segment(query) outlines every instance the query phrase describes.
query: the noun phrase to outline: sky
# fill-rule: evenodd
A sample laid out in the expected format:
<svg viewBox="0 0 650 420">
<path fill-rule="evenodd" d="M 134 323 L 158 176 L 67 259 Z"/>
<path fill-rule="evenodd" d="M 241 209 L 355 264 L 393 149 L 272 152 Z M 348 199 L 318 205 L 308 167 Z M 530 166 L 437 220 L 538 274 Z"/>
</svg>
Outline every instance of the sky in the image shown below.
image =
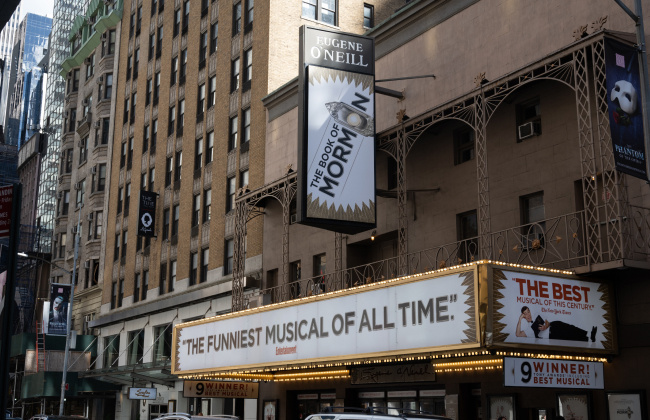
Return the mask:
<svg viewBox="0 0 650 420">
<path fill-rule="evenodd" d="M 22 0 L 21 5 L 21 9 L 20 22 L 27 13 L 32 13 L 46 16 L 52 19 L 53 15 L 53 10 L 54 0 Z"/>
</svg>

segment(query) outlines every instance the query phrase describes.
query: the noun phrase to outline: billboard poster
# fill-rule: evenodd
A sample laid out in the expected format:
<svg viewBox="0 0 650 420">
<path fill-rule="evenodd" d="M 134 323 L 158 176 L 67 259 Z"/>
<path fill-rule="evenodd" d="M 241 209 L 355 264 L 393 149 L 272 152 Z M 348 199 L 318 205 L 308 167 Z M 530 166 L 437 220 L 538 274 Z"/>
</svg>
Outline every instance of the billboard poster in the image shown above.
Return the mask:
<svg viewBox="0 0 650 420">
<path fill-rule="evenodd" d="M 394 282 L 378 283 L 344 294 L 338 293 L 320 295 L 293 305 L 270 308 L 262 307 L 246 315 L 230 314 L 174 326 L 174 337 L 172 370 L 174 374 L 204 371 L 230 370 L 241 367 L 284 365 L 312 360 L 349 360 L 353 358 L 413 354 L 439 348 L 469 348 L 478 346 L 474 269 L 437 277 L 431 276 Z"/>
<path fill-rule="evenodd" d="M 493 274 L 495 294 L 495 312 L 494 341 L 538 347 L 543 346 L 567 347 L 597 350 L 611 350 L 613 330 L 611 315 L 606 308 L 609 308 L 609 292 L 605 284 L 525 272 L 518 272 L 494 269 Z"/>
<path fill-rule="evenodd" d="M 504 381 L 504 386 L 527 387 L 562 388 L 569 389 L 604 389 L 604 382 L 603 363 L 574 360 L 544 359 L 504 357 L 503 365 Z"/>
<path fill-rule="evenodd" d="M 10 233 L 11 221 L 12 210 L 13 194 L 14 185 L 9 185 L 5 186 L 0 186 L 0 238 L 8 237 Z"/>
<path fill-rule="evenodd" d="M 375 144 L 374 47 L 372 39 L 355 35 L 304 27 L 301 32 L 302 53 L 300 106 L 301 118 L 299 154 L 298 222 L 346 233 L 360 232 L 375 227 L 376 220 L 375 173 Z"/>
<path fill-rule="evenodd" d="M 141 190 L 140 195 L 139 209 L 138 228 L 137 235 L 145 237 L 155 237 L 155 217 L 157 193 Z"/>
<path fill-rule="evenodd" d="M 69 299 L 71 288 L 70 284 L 60 284 L 52 283 L 50 286 L 50 300 L 44 308 L 44 331 L 46 334 L 57 335 L 66 335 L 67 329 L 67 322 L 69 303 Z"/>
<path fill-rule="evenodd" d="M 188 398 L 235 398 L 256 399 L 259 395 L 259 383 L 227 381 L 217 381 L 185 380 L 183 383 L 183 397 Z"/>
<path fill-rule="evenodd" d="M 609 120 L 616 168 L 621 172 L 646 180 L 648 175 L 646 172 L 641 92 L 638 51 L 633 46 L 627 45 L 609 38 L 605 38 L 605 50 L 606 82 Z"/>
</svg>

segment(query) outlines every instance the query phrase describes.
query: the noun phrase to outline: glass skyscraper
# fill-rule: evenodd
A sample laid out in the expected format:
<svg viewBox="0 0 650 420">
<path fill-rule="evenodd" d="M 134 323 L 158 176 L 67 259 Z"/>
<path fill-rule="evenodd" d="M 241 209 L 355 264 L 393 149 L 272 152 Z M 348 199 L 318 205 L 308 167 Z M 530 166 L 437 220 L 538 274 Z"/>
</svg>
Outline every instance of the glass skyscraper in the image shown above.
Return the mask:
<svg viewBox="0 0 650 420">
<path fill-rule="evenodd" d="M 14 38 L 14 46 L 12 54 L 9 87 L 10 85 L 9 97 L 5 122 L 5 142 L 19 147 L 39 128 L 40 116 L 40 106 L 42 94 L 42 69 L 38 68 L 39 63 L 45 55 L 52 26 L 52 19 L 47 17 L 28 13 L 20 24 Z M 34 105 L 30 106 L 31 101 L 35 101 Z"/>
</svg>

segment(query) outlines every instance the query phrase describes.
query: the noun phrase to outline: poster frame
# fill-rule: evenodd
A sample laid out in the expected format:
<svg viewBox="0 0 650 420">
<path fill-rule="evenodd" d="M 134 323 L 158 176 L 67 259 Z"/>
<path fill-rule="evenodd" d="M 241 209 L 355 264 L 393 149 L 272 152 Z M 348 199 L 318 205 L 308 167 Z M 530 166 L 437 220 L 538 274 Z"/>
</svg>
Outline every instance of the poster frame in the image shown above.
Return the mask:
<svg viewBox="0 0 650 420">
<path fill-rule="evenodd" d="M 641 420 L 648 420 L 648 414 L 646 410 L 647 405 L 646 400 L 646 395 L 644 390 L 630 390 L 614 391 L 610 390 L 605 392 L 606 398 L 605 397 L 606 404 L 607 420 L 615 420 L 610 415 L 610 396 L 618 395 L 623 396 L 637 397 L 639 404 L 636 408 L 641 415 Z"/>
<path fill-rule="evenodd" d="M 491 394 L 486 396 L 487 404 L 487 420 L 498 420 L 498 417 L 492 418 L 491 415 L 492 407 L 497 400 L 504 399 L 509 400 L 512 408 L 512 417 L 508 416 L 505 416 L 507 420 L 517 420 L 517 401 L 516 394 Z"/>
<path fill-rule="evenodd" d="M 279 400 L 277 399 L 272 399 L 268 400 L 263 400 L 263 408 L 262 406 L 263 419 L 261 420 L 275 420 L 278 418 Z M 273 409 L 273 414 L 267 416 L 266 411 L 267 406 Z"/>
<path fill-rule="evenodd" d="M 556 411 L 558 416 L 563 416 L 567 420 L 574 420 L 570 417 L 567 417 L 562 410 L 562 403 L 568 399 L 574 399 L 577 397 L 583 397 L 586 406 L 587 412 L 587 419 L 582 420 L 591 420 L 593 416 L 591 405 L 591 395 L 589 392 L 579 391 L 572 392 L 570 391 L 564 391 L 556 393 Z"/>
</svg>

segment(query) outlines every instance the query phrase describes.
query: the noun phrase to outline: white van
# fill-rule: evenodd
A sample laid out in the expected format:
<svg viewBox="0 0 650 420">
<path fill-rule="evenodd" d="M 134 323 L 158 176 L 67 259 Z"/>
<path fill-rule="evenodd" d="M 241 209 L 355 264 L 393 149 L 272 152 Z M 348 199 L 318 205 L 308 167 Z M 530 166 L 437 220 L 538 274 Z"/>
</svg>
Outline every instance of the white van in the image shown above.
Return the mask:
<svg viewBox="0 0 650 420">
<path fill-rule="evenodd" d="M 424 412 L 412 410 L 399 410 L 399 414 L 393 415 L 386 414 L 378 407 L 361 408 L 339 407 L 326 407 L 321 413 L 310 415 L 304 420 L 422 420 L 426 419 L 431 420 L 451 420 L 449 418 Z M 391 411 L 397 410 L 394 408 L 390 408 Z"/>
</svg>

